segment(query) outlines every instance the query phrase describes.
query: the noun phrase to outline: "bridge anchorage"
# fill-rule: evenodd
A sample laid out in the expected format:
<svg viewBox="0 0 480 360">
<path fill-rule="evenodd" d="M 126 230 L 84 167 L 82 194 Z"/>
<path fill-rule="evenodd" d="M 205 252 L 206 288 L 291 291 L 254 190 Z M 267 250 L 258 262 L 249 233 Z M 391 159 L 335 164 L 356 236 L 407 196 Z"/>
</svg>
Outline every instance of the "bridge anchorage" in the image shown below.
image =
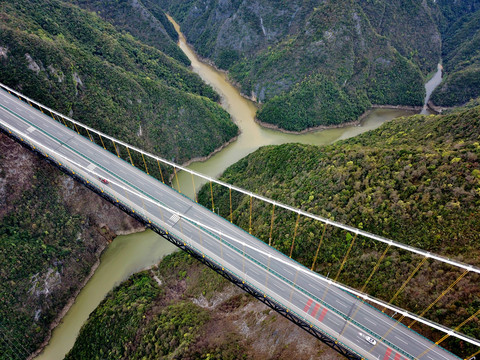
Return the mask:
<svg viewBox="0 0 480 360">
<path fill-rule="evenodd" d="M 324 218 L 192 171 L 132 146 L 60 114 L 0 84 L 4 91 L 0 91 L 0 130 L 18 142 L 124 211 L 306 331 L 349 359 L 459 359 L 439 345 L 449 338 L 457 338 L 472 349 L 480 346 L 480 341 L 459 332 L 462 327 L 476 318 L 480 310 L 472 313 L 454 329 L 447 328 L 424 317 L 454 289 L 458 283 L 478 279 L 479 268 L 437 255 Z M 423 268 L 433 265 L 458 269 L 459 273 L 440 294 L 434 294 L 428 305 L 418 315 L 393 305 L 408 285 Z M 389 301 L 378 299 L 366 293 L 369 283 L 375 276 L 389 252 L 393 250 L 403 252 L 418 260 Z M 386 245 L 362 286 L 355 288 L 344 285 L 339 280 L 360 243 L 359 239 Z M 330 237 L 345 238 L 344 253 L 338 265 L 332 267 L 333 279 L 317 273 L 322 246 Z M 209 183 L 203 197 L 210 191 L 210 196 L 204 204 L 211 202 L 212 211 L 199 204 L 194 190 L 192 200 L 180 193 L 177 171 L 185 171 L 192 174 L 192 184 L 195 191 L 195 179 Z M 310 241 L 311 254 L 308 267 L 294 260 L 297 248 L 308 243 L 298 229 L 301 221 L 312 222 L 317 242 Z M 274 248 L 278 225 L 290 212 L 294 219 L 293 235 L 282 249 L 283 253 Z M 438 341 L 432 342 L 410 329 L 418 324 L 444 334 Z M 222 212 L 226 220 L 215 213 L 214 192 L 221 195 L 229 206 L 229 210 Z M 269 223 L 262 232 L 255 228 L 253 212 L 269 214 Z M 236 212 L 246 232 L 234 224 L 233 208 L 245 209 L 243 215 Z M 177 184 L 177 191 L 166 185 L 166 178 Z M 464 359 L 474 359 L 479 350 Z M 252 233 L 266 241 L 258 240 Z M 387 316 L 391 312 L 398 317 Z"/>
</svg>

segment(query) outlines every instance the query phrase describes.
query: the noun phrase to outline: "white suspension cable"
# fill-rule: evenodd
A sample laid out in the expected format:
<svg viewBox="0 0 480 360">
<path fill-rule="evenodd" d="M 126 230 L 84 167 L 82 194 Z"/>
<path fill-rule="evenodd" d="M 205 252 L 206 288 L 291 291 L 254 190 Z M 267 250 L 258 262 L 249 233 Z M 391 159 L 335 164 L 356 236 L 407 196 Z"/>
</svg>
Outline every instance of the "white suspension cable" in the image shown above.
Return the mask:
<svg viewBox="0 0 480 360">
<path fill-rule="evenodd" d="M 480 268 L 455 260 L 414 247 L 383 237 L 364 231 L 360 229 L 331 220 L 290 206 L 243 189 L 202 174 L 152 154 L 121 141 L 72 119 L 29 98 L 5 85 L 0 83 L 0 86 L 18 96 L 22 97 L 31 102 L 77 125 L 117 143 L 163 163 L 217 184 L 262 201 L 285 209 L 301 215 L 341 229 L 355 233 L 375 241 L 381 242 L 428 258 L 466 270 L 480 274 Z"/>
<path fill-rule="evenodd" d="M 480 346 L 480 341 L 457 332 L 451 329 L 392 305 L 335 281 L 326 278 L 289 259 L 283 254 L 279 252 L 280 257 L 276 257 L 275 259 L 285 265 L 310 277 L 327 283 L 365 300 L 384 307 L 438 330 L 446 334 L 453 336 L 477 346 Z M 264 256 L 271 256 L 271 253 L 259 249 L 259 248 L 237 239 L 197 220 L 189 217 L 165 205 L 156 199 L 146 195 L 142 192 L 113 179 L 108 179 L 112 184 L 144 200 L 194 224 L 217 235 L 219 239 L 228 239 L 240 245 L 241 246 L 233 248 L 240 254 L 244 253 L 241 247 L 250 249 Z M 103 175 L 78 163 L 68 158 L 64 155 L 52 149 L 47 147 L 49 153 L 65 162 L 69 163 L 79 168 L 84 172 L 92 174 L 95 180 Z M 29 135 L 15 128 L 15 132 L 25 139 L 32 143 L 37 143 Z M 0 123 L 6 128 L 12 127 L 0 119 Z M 45 146 L 37 144 L 37 147 L 45 148 Z M 301 290 L 308 291 L 296 285 Z M 117 196 L 122 198 L 124 196 Z"/>
</svg>

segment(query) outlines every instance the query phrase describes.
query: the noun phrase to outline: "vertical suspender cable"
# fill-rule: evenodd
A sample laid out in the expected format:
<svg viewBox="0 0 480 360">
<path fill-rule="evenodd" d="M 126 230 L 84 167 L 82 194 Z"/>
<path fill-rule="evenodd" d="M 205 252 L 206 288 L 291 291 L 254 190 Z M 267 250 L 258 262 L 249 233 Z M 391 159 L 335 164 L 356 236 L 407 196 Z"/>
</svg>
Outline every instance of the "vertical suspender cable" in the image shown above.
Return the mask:
<svg viewBox="0 0 480 360">
<path fill-rule="evenodd" d="M 198 201 L 196 191 L 194 179 L 194 177 L 193 173 L 191 173 L 192 181 L 193 190 L 194 198 L 195 202 L 198 203 Z"/>
<path fill-rule="evenodd" d="M 249 220 L 249 234 L 253 233 L 252 232 L 252 214 L 253 198 L 251 194 L 250 197 L 250 203 Z"/>
<path fill-rule="evenodd" d="M 177 185 L 178 192 L 181 193 L 181 191 L 178 178 L 177 172 L 175 166 L 174 168 L 174 172 Z"/>
<path fill-rule="evenodd" d="M 133 160 L 128 147 L 126 147 L 129 157 L 131 161 L 132 166 L 135 166 L 133 162 Z"/>
<path fill-rule="evenodd" d="M 467 269 L 445 290 L 441 293 L 441 295 L 424 310 L 418 317 L 423 317 L 423 315 L 431 309 L 439 300 L 457 284 L 469 271 L 468 269 Z M 408 326 L 408 328 L 412 328 L 410 327 L 417 322 L 417 320 L 413 320 Z"/>
<path fill-rule="evenodd" d="M 389 303 L 390 305 L 404 289 L 413 277 L 418 271 L 428 258 L 426 257 L 425 256 L 422 260 L 412 272 L 404 282 L 397 292 L 394 295 L 390 300 Z M 386 309 L 385 306 L 382 310 L 383 313 Z"/>
<path fill-rule="evenodd" d="M 106 148 L 101 135 L 99 133 L 98 135 L 101 141 L 103 148 L 106 149 Z"/>
<path fill-rule="evenodd" d="M 145 154 L 141 153 L 144 164 L 146 171 L 147 174 L 149 174 L 148 168 L 145 160 L 144 155 Z"/>
<path fill-rule="evenodd" d="M 213 191 L 212 181 L 210 181 L 211 198 L 212 208 L 213 213 L 215 210 L 214 204 Z"/>
<path fill-rule="evenodd" d="M 161 168 L 159 160 L 157 158 L 157 162 L 159 170 L 161 177 L 162 183 L 165 183 L 164 180 L 163 174 Z"/>
<path fill-rule="evenodd" d="M 294 245 L 296 236 L 299 223 L 300 215 L 300 213 L 298 213 L 294 230 L 294 234 L 291 247 L 289 256 L 290 258 L 292 257 Z"/>
<path fill-rule="evenodd" d="M 231 187 L 229 187 L 229 191 L 230 205 L 230 222 L 233 223 L 233 218 L 232 201 L 232 191 Z"/>
<path fill-rule="evenodd" d="M 324 226 L 321 238 L 318 245 L 314 259 L 313 264 L 312 262 L 311 270 L 314 271 L 315 264 L 317 259 L 320 248 L 323 241 L 327 226 L 328 226 L 328 224 L 324 224 Z"/>
<path fill-rule="evenodd" d="M 335 281 L 337 281 L 340 274 L 343 269 L 345 263 L 353 246 L 357 236 L 357 233 L 356 233 L 352 240 L 352 241 L 343 260 L 335 278 Z"/>
<path fill-rule="evenodd" d="M 118 157 L 120 157 L 119 152 L 116 146 L 114 141 L 112 139 L 112 142 L 113 144 Z"/>
<path fill-rule="evenodd" d="M 386 248 L 377 262 L 375 266 L 370 275 L 364 284 L 361 290 L 361 292 L 364 292 L 369 282 L 373 276 L 374 274 L 378 269 L 383 259 L 390 248 L 391 246 L 391 244 L 389 244 Z"/>
<path fill-rule="evenodd" d="M 272 207 L 271 226 L 270 224 L 269 244 L 269 246 L 271 246 L 273 230 L 274 220 L 275 204 L 273 204 Z"/>
</svg>

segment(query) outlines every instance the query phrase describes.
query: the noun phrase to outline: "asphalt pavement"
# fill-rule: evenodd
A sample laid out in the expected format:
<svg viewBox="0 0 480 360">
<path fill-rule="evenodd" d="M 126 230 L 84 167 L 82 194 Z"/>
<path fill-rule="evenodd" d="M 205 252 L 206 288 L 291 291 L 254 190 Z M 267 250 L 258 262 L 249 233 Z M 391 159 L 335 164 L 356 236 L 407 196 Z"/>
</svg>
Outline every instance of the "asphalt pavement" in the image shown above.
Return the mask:
<svg viewBox="0 0 480 360">
<path fill-rule="evenodd" d="M 182 195 L 77 133 L 3 90 L 0 90 L 0 125 L 32 143 L 57 161 L 70 168 L 151 221 L 156 223 L 200 252 L 209 257 L 246 282 L 342 344 L 367 359 L 397 360 L 415 359 L 429 349 L 420 359 L 438 360 L 458 358 L 430 341 L 347 292 L 329 284 L 328 280 L 312 272 L 216 214 Z M 107 179 L 108 185 L 100 180 Z"/>
</svg>

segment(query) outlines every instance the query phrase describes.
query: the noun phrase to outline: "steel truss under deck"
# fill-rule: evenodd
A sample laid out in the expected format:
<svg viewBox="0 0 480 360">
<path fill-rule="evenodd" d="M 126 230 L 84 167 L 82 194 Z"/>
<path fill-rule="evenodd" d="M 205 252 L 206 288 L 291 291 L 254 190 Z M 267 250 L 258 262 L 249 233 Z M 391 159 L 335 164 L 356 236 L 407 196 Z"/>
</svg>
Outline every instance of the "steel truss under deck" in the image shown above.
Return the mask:
<svg viewBox="0 0 480 360">
<path fill-rule="evenodd" d="M 92 183 L 87 181 L 76 173 L 47 156 L 38 149 L 7 130 L 0 126 L 0 131 L 40 157 L 92 191 L 117 207 L 167 240 L 234 284 L 301 328 L 339 353 L 349 360 L 360 360 L 363 358 L 342 346 L 342 344 L 331 338 L 300 317 L 291 312 L 286 308 L 237 277 L 226 269 L 189 246 L 183 241 L 173 236 L 162 228 L 150 222 L 145 218 L 111 196 L 103 191 Z"/>
</svg>

